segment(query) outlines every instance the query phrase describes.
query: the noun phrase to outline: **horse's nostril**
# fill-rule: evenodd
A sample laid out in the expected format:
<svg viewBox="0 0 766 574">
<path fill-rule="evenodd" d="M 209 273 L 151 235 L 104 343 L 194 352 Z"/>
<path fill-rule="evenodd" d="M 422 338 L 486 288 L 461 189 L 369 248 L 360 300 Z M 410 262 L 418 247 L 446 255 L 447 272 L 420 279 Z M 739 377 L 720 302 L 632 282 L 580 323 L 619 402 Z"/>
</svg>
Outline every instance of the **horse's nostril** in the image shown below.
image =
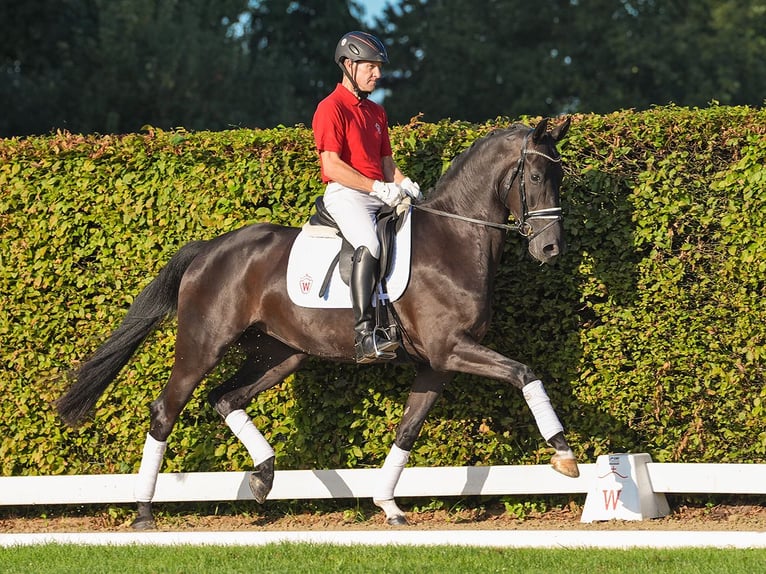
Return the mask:
<svg viewBox="0 0 766 574">
<path fill-rule="evenodd" d="M 554 257 L 560 254 L 559 245 L 555 244 L 549 244 L 544 246 L 543 251 L 548 257 Z"/>
</svg>

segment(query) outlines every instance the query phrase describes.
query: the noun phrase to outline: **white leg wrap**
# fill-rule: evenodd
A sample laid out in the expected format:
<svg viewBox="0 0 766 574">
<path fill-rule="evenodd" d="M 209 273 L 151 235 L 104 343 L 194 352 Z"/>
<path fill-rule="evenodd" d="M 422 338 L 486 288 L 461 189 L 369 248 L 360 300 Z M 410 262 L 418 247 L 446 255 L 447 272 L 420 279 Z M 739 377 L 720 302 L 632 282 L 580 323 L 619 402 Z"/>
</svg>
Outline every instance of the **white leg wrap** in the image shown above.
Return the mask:
<svg viewBox="0 0 766 574">
<path fill-rule="evenodd" d="M 258 430 L 244 410 L 240 409 L 231 412 L 225 419 L 225 422 L 246 448 L 252 459 L 255 467 L 275 455 L 274 451 L 265 438 Z"/>
<path fill-rule="evenodd" d="M 546 441 L 564 430 L 562 425 L 553 409 L 549 398 L 540 380 L 536 380 L 522 387 L 523 395 L 534 417 L 541 434 Z"/>
<path fill-rule="evenodd" d="M 385 501 L 394 499 L 394 491 L 397 483 L 410 455 L 410 451 L 405 451 L 401 449 L 394 444 L 391 449 L 380 471 L 377 487 L 374 489 L 373 501 Z"/>
<path fill-rule="evenodd" d="M 155 490 L 157 478 L 162 462 L 167 442 L 155 440 L 151 435 L 147 433 L 137 480 L 134 489 L 134 497 L 137 502 L 151 502 L 153 498 Z"/>
</svg>

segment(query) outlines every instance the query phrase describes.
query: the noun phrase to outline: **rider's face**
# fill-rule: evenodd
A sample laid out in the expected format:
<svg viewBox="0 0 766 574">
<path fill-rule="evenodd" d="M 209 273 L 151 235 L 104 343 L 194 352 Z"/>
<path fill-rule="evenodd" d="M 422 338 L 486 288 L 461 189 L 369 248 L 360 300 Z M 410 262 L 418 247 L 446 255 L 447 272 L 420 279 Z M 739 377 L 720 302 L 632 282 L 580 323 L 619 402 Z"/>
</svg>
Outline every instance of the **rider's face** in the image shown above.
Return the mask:
<svg viewBox="0 0 766 574">
<path fill-rule="evenodd" d="M 371 92 L 375 89 L 376 85 L 382 74 L 382 67 L 380 62 L 359 61 L 361 62 L 351 62 L 351 73 L 358 85 L 360 90 L 367 92 Z"/>
</svg>

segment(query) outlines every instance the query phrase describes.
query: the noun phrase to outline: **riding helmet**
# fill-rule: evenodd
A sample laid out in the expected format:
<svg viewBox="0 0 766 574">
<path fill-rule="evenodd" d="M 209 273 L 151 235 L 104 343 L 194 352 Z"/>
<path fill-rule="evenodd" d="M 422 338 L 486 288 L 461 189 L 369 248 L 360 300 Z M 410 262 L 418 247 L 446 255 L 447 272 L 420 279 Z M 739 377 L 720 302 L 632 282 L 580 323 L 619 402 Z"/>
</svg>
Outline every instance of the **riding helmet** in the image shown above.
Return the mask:
<svg viewBox="0 0 766 574">
<path fill-rule="evenodd" d="M 385 64 L 389 63 L 386 49 L 383 43 L 376 37 L 368 33 L 360 31 L 353 31 L 344 35 L 338 43 L 335 52 L 335 62 L 342 67 L 343 61 L 349 59 L 355 62 L 360 61 L 366 61 L 379 62 Z"/>
</svg>

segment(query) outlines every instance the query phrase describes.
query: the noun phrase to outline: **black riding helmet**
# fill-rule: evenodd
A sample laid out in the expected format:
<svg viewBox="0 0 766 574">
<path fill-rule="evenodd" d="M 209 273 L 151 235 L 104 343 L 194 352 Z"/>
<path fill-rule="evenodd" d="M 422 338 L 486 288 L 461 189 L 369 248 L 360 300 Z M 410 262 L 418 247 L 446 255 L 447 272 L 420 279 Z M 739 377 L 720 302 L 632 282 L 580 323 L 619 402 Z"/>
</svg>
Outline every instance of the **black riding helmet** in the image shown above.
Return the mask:
<svg viewBox="0 0 766 574">
<path fill-rule="evenodd" d="M 369 92 L 364 92 L 360 90 L 355 80 L 348 72 L 343 64 L 344 60 L 348 59 L 354 62 L 366 61 L 377 62 L 384 64 L 388 64 L 388 58 L 386 49 L 383 43 L 376 37 L 368 33 L 360 31 L 353 31 L 346 34 L 341 38 L 336 47 L 334 59 L 351 82 L 358 98 L 363 99 L 369 95 Z"/>
</svg>

